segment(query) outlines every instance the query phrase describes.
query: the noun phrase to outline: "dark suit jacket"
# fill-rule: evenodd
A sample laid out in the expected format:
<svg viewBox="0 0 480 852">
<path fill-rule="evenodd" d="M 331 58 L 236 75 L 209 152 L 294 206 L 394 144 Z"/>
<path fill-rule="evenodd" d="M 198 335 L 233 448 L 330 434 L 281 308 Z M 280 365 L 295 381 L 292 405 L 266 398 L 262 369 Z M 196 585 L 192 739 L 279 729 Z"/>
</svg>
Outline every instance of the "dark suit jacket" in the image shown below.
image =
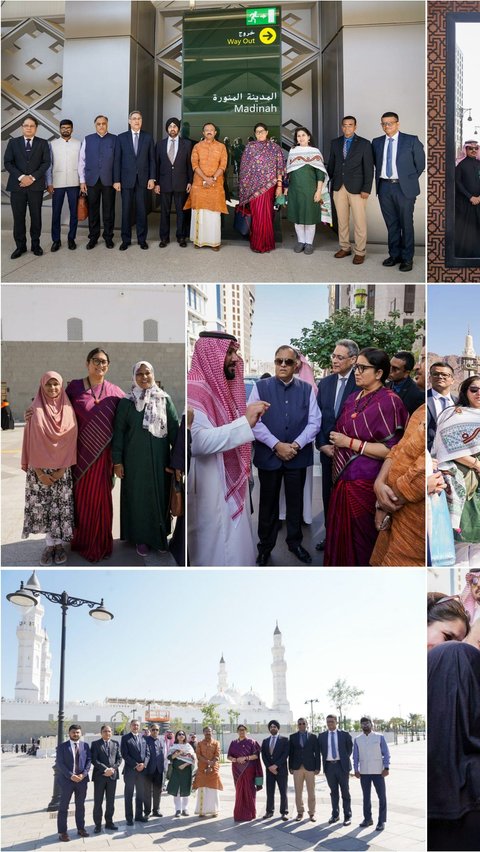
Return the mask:
<svg viewBox="0 0 480 852">
<path fill-rule="evenodd" d="M 427 394 L 427 447 L 429 451 L 431 451 L 436 432 L 437 416 L 434 397 L 433 398 L 432 389 L 428 389 Z M 457 397 L 451 394 L 452 400 L 456 405 Z"/>
<path fill-rule="evenodd" d="M 156 179 L 157 183 L 160 187 L 161 192 L 186 192 L 186 185 L 193 182 L 193 171 L 191 161 L 191 156 L 192 146 L 189 140 L 179 138 L 178 145 L 177 155 L 173 164 L 169 160 L 167 152 L 170 139 L 168 137 L 156 143 L 155 153 L 156 163 Z"/>
<path fill-rule="evenodd" d="M 153 139 L 151 135 L 141 130 L 139 135 L 137 157 L 134 152 L 132 132 L 129 130 L 117 136 L 115 147 L 113 174 L 113 183 L 122 183 L 122 188 L 131 189 L 135 186 L 137 176 L 140 185 L 147 187 L 147 183 L 151 179 L 155 180 L 155 155 Z"/>
<path fill-rule="evenodd" d="M 341 767 L 345 772 L 349 772 L 351 769 L 351 762 L 350 758 L 353 748 L 353 741 L 350 734 L 342 730 L 337 729 L 338 751 L 338 756 L 340 760 Z M 323 770 L 325 773 L 325 766 L 327 762 L 328 748 L 328 739 L 329 731 L 325 731 L 318 736 L 319 744 L 323 765 Z"/>
<path fill-rule="evenodd" d="M 138 748 L 132 731 L 122 736 L 121 743 L 121 754 L 124 760 L 124 766 L 122 772 L 124 775 L 129 772 L 136 772 L 135 767 L 137 763 L 144 763 L 146 768 L 150 759 L 150 755 L 145 736 L 139 735 L 140 744 Z"/>
<path fill-rule="evenodd" d="M 58 780 L 61 785 L 65 780 L 70 781 L 73 773 L 74 775 L 74 761 L 70 739 L 57 746 L 55 767 Z M 87 743 L 78 740 L 79 750 L 79 764 L 80 772 L 83 776 L 85 781 L 88 782 L 88 773 L 91 767 L 91 760 L 90 749 Z"/>
<path fill-rule="evenodd" d="M 149 751 L 149 758 L 148 765 L 145 772 L 149 775 L 154 775 L 155 771 L 159 771 L 159 774 L 163 774 L 164 770 L 164 757 L 162 745 L 158 737 L 156 741 L 160 743 L 160 747 L 157 755 L 155 745 L 155 740 L 151 735 L 146 738 L 147 747 Z"/>
<path fill-rule="evenodd" d="M 344 136 L 332 140 L 327 169 L 331 182 L 331 189 L 338 190 L 344 185 L 348 192 L 356 194 L 363 192 L 370 193 L 373 181 L 373 159 L 371 143 L 366 139 L 355 135 L 351 143 L 346 160 L 343 159 L 343 150 Z"/>
<path fill-rule="evenodd" d="M 119 743 L 112 738 L 109 742 L 110 754 L 108 758 L 104 746 L 104 741 L 102 738 L 91 743 L 91 757 L 93 769 L 92 776 L 93 781 L 99 777 L 105 777 L 115 782 L 119 776 L 119 768 L 122 762 Z M 114 774 L 110 776 L 103 776 L 104 771 L 109 768 L 115 768 Z"/>
<path fill-rule="evenodd" d="M 32 140 L 32 151 L 28 162 L 25 153 L 25 144 L 23 136 L 9 139 L 4 158 L 4 165 L 9 174 L 6 188 L 7 192 L 16 191 L 23 191 L 27 189 L 43 192 L 46 188 L 45 176 L 51 162 L 49 146 L 47 140 L 35 137 Z M 21 175 L 31 175 L 36 181 L 29 187 L 21 187 L 18 180 Z"/>
<path fill-rule="evenodd" d="M 287 761 L 289 754 L 289 738 L 279 735 L 276 742 L 275 748 L 271 756 L 269 747 L 270 741 L 270 736 L 264 739 L 261 746 L 261 752 L 263 761 L 266 768 L 274 765 L 278 766 L 279 771 L 285 770 L 287 773 Z"/>
<path fill-rule="evenodd" d="M 418 387 L 411 377 L 408 377 L 400 390 L 397 394 L 403 402 L 409 413 L 411 415 L 418 407 L 426 402 L 425 391 Z M 387 383 L 387 387 L 393 390 L 391 383 Z"/>
<path fill-rule="evenodd" d="M 399 136 L 397 149 L 396 166 L 401 190 L 407 198 L 414 198 L 420 193 L 419 178 L 425 168 L 425 155 L 423 146 L 417 136 L 399 132 Z M 380 176 L 382 167 L 385 139 L 385 135 L 372 140 L 372 145 L 376 172 L 375 176 L 377 195 L 378 193 Z"/>
<path fill-rule="evenodd" d="M 329 443 L 329 434 L 334 429 L 336 422 L 334 408 L 337 378 L 337 374 L 332 374 L 320 380 L 318 384 L 317 403 L 320 409 L 322 416 L 321 428 L 316 437 L 315 444 L 318 450 L 322 446 Z M 339 417 L 348 396 L 357 389 L 353 370 L 348 379 L 338 415 Z"/>
<path fill-rule="evenodd" d="M 320 767 L 320 754 L 318 740 L 316 735 L 309 733 L 307 735 L 307 740 L 303 749 L 300 745 L 300 732 L 290 735 L 289 748 L 289 770 L 298 769 L 303 766 L 307 771 L 319 771 Z"/>
</svg>

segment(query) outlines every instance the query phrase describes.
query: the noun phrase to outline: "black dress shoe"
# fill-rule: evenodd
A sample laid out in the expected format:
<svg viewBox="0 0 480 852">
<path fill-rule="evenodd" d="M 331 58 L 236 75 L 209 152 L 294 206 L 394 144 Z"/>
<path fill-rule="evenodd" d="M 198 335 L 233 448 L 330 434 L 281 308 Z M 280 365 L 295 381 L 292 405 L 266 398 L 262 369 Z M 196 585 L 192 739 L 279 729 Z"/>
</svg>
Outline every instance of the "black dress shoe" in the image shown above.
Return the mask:
<svg viewBox="0 0 480 852">
<path fill-rule="evenodd" d="M 328 824 L 333 824 L 340 821 L 338 816 L 333 816 L 328 820 Z"/>
<path fill-rule="evenodd" d="M 373 825 L 373 820 L 368 820 L 364 819 L 359 825 L 361 826 L 359 827 L 369 827 Z"/>
<path fill-rule="evenodd" d="M 14 250 L 14 251 L 11 255 L 11 259 L 17 259 L 25 253 L 27 252 L 27 248 L 18 248 Z"/>
<path fill-rule="evenodd" d="M 303 812 L 302 814 L 298 813 L 295 819 L 295 821 L 301 821 L 303 818 Z"/>
<path fill-rule="evenodd" d="M 107 249 L 113 249 L 114 247 L 114 243 L 112 239 L 106 239 L 105 242 Z"/>
<path fill-rule="evenodd" d="M 140 816 L 139 817 L 135 817 L 135 822 L 148 822 L 148 817 Z"/>
<path fill-rule="evenodd" d="M 349 817 L 345 818 L 343 824 L 344 826 L 348 826 L 351 825 L 351 819 L 352 818 Z"/>
<path fill-rule="evenodd" d="M 323 539 L 323 540 L 319 542 L 315 545 L 315 549 L 318 551 L 324 551 L 325 549 L 326 543 L 326 539 Z"/>
<path fill-rule="evenodd" d="M 95 826 L 94 831 L 95 834 L 98 834 L 102 832 L 101 826 Z"/>
<path fill-rule="evenodd" d="M 380 822 L 378 822 L 378 824 L 376 826 L 376 831 L 383 831 L 385 826 L 384 827 L 384 823 Z"/>
<path fill-rule="evenodd" d="M 61 245 L 61 241 L 59 240 L 53 242 L 51 248 L 51 252 L 56 252 L 60 249 Z"/>
<path fill-rule="evenodd" d="M 266 812 L 262 818 L 264 820 L 269 819 L 273 817 L 273 813 L 267 812 Z"/>
<path fill-rule="evenodd" d="M 122 242 L 119 248 L 120 251 L 124 251 L 128 249 L 130 244 L 123 242 Z"/>
<path fill-rule="evenodd" d="M 256 564 L 262 567 L 267 565 L 270 557 L 270 553 L 259 553 L 257 556 L 256 560 Z"/>
<path fill-rule="evenodd" d="M 142 250 L 147 250 L 149 247 L 147 242 L 143 241 L 144 242 L 140 242 L 139 245 Z"/>
<path fill-rule="evenodd" d="M 153 810 L 152 813 L 153 816 L 157 817 L 161 817 L 164 815 L 157 810 Z"/>
<path fill-rule="evenodd" d="M 71 250 L 76 250 L 77 246 L 75 240 L 72 239 L 68 239 L 68 249 Z"/>
<path fill-rule="evenodd" d="M 177 241 L 180 247 L 186 247 L 187 245 L 186 241 L 185 239 L 181 239 Z"/>
<path fill-rule="evenodd" d="M 312 559 L 309 553 L 301 545 L 297 545 L 299 546 L 293 548 L 289 547 L 289 551 L 295 555 L 299 560 L 305 564 L 311 564 Z"/>
<path fill-rule="evenodd" d="M 288 821 L 288 816 L 285 814 L 284 814 L 281 816 L 281 820 L 284 821 Z"/>
<path fill-rule="evenodd" d="M 87 250 L 91 250 L 92 249 L 96 246 L 98 240 L 90 239 L 87 244 L 86 247 Z"/>
<path fill-rule="evenodd" d="M 402 258 L 396 257 L 398 258 L 394 258 L 390 256 L 382 262 L 382 265 L 386 267 L 393 267 L 402 262 Z"/>
<path fill-rule="evenodd" d="M 312 822 L 316 822 L 316 817 L 314 815 L 310 815 L 309 818 L 310 821 Z"/>
<path fill-rule="evenodd" d="M 118 830 L 118 828 L 113 822 L 111 823 L 106 823 L 106 829 L 108 829 L 114 831 Z"/>
<path fill-rule="evenodd" d="M 43 248 L 42 250 L 41 246 L 34 246 L 36 247 L 32 247 L 32 253 L 36 256 L 42 256 L 43 254 Z"/>
<path fill-rule="evenodd" d="M 133 820 L 127 820 L 126 823 L 129 826 L 133 826 L 134 824 Z"/>
<path fill-rule="evenodd" d="M 159 243 L 159 247 L 163 248 L 167 246 L 169 243 L 169 241 L 168 240 L 164 240 L 162 239 Z"/>
<path fill-rule="evenodd" d="M 411 261 L 403 261 L 400 265 L 399 270 L 403 272 L 408 272 L 412 270 L 413 266 L 413 262 Z"/>
<path fill-rule="evenodd" d="M 89 836 L 89 832 L 88 832 L 83 828 L 81 828 L 77 830 L 77 835 L 81 837 L 87 837 Z"/>
</svg>

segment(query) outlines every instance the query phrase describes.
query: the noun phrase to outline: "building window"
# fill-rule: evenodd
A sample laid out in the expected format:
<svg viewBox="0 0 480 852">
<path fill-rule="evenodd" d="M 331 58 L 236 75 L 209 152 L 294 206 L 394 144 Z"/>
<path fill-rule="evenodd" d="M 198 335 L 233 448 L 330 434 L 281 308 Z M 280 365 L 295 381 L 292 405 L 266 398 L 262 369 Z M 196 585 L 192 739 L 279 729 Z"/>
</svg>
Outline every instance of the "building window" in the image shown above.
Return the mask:
<svg viewBox="0 0 480 852">
<path fill-rule="evenodd" d="M 404 313 L 413 313 L 415 305 L 415 295 L 416 285 L 405 285 L 404 300 Z"/>
<path fill-rule="evenodd" d="M 83 321 L 79 318 L 72 317 L 67 320 L 67 341 L 83 341 Z"/>
<path fill-rule="evenodd" d="M 148 319 L 143 322 L 144 330 L 144 342 L 158 342 L 158 322 L 152 319 Z"/>
</svg>

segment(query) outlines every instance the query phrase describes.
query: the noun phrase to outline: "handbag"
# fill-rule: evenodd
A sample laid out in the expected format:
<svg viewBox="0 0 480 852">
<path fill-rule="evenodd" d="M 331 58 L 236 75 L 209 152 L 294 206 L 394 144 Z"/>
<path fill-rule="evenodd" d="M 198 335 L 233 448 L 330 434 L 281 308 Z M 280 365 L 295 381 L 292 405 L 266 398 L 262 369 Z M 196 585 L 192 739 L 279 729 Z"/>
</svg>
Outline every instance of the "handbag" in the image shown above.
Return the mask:
<svg viewBox="0 0 480 852">
<path fill-rule="evenodd" d="M 433 494 L 429 496 L 430 508 L 431 533 L 430 538 L 430 549 L 431 563 L 433 567 L 443 567 L 455 565 L 456 560 L 454 539 L 450 513 L 448 507 L 446 496 L 444 490 L 438 494 Z"/>
<path fill-rule="evenodd" d="M 77 204 L 77 216 L 79 221 L 85 221 L 88 217 L 88 200 L 86 194 L 80 193 Z"/>
<path fill-rule="evenodd" d="M 170 763 L 167 769 L 167 773 L 166 774 L 167 780 L 170 780 L 172 776 L 173 772 L 173 767 L 172 763 Z"/>
<path fill-rule="evenodd" d="M 252 217 L 249 208 L 244 205 L 238 205 L 235 211 L 234 218 L 234 228 L 243 236 L 247 236 L 250 234 Z"/>
<path fill-rule="evenodd" d="M 184 496 L 183 489 L 183 485 L 181 481 L 178 481 L 173 473 L 171 480 L 169 507 L 170 514 L 174 517 L 180 517 L 184 514 L 183 500 Z"/>
</svg>

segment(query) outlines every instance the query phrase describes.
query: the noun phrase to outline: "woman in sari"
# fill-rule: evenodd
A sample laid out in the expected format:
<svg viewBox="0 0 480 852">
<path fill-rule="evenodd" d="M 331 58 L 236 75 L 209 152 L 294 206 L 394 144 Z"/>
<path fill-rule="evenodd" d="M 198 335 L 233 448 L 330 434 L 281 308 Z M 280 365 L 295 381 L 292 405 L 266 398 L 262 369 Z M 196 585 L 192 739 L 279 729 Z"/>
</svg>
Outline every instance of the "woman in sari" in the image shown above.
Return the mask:
<svg viewBox="0 0 480 852">
<path fill-rule="evenodd" d="M 467 568 L 480 568 L 480 376 L 474 375 L 464 380 L 459 391 L 458 404 L 446 408 L 438 417 L 436 434 L 431 454 L 437 459 L 439 468 L 447 480 L 447 501 L 454 533 L 456 565 Z"/>
<path fill-rule="evenodd" d="M 259 756 L 261 751 L 260 745 L 254 740 L 247 737 L 247 729 L 245 725 L 237 726 L 238 739 L 231 742 L 228 751 L 227 758 L 232 764 L 232 771 L 235 787 L 234 820 L 238 822 L 256 819 L 256 791 L 263 785 L 263 773 Z"/>
<path fill-rule="evenodd" d="M 137 554 L 144 557 L 151 549 L 165 552 L 168 548 L 167 537 L 170 531 L 169 502 L 170 476 L 165 469 L 170 464 L 170 451 L 178 432 L 178 417 L 174 406 L 168 394 L 157 386 L 152 365 L 145 360 L 135 363 L 132 374 L 132 386 L 129 396 L 119 402 L 115 415 L 112 454 L 115 475 L 122 480 L 121 497 L 121 538 L 136 546 Z"/>
<path fill-rule="evenodd" d="M 333 486 L 328 513 L 324 566 L 368 566 L 377 536 L 375 524 L 375 501 L 374 482 L 389 451 L 400 440 L 408 419 L 408 412 L 397 394 L 383 387 L 390 371 L 389 355 L 382 350 L 368 347 L 361 350 L 354 367 L 355 379 L 359 392 L 350 394 L 336 423 L 336 430 L 330 433 L 330 442 L 334 445 L 333 468 Z"/>
<path fill-rule="evenodd" d="M 252 251 L 259 253 L 269 252 L 275 248 L 274 227 L 274 199 L 283 194 L 283 179 L 285 172 L 285 161 L 281 147 L 268 138 L 268 128 L 263 122 L 255 124 L 254 131 L 255 139 L 247 144 L 241 159 L 239 181 L 239 205 L 249 204 L 251 214 L 250 245 Z"/>
<path fill-rule="evenodd" d="M 110 363 L 108 354 L 98 347 L 87 354 L 87 377 L 71 381 L 65 390 L 71 402 L 77 418 L 78 426 L 77 462 L 72 471 L 74 484 L 75 526 L 71 549 L 78 552 L 90 562 L 97 562 L 110 556 L 113 548 L 112 528 L 113 514 L 112 492 L 113 482 L 113 469 L 110 446 L 113 434 L 113 426 L 116 409 L 120 398 L 124 397 L 123 390 L 104 379 Z"/>
<path fill-rule="evenodd" d="M 289 182 L 288 190 L 284 190 L 288 197 L 287 219 L 294 223 L 297 237 L 297 242 L 294 248 L 294 253 L 312 254 L 316 225 L 325 222 L 331 226 L 332 222 L 331 203 L 328 187 L 328 175 L 321 152 L 313 145 L 310 131 L 304 127 L 296 128 L 294 139 L 294 145 L 289 151 L 286 170 Z"/>
<path fill-rule="evenodd" d="M 43 566 L 64 564 L 67 559 L 64 544 L 73 538 L 73 489 L 71 468 L 77 461 L 77 423 L 73 409 L 63 387 L 63 378 L 57 373 L 52 371 L 43 374 L 24 429 L 21 462 L 21 467 L 26 473 L 25 508 L 22 538 L 28 538 L 29 534 L 46 533 L 45 546 L 39 564 Z"/>
<path fill-rule="evenodd" d="M 186 733 L 180 730 L 176 732 L 174 742 L 170 747 L 168 753 L 168 760 L 171 764 L 172 770 L 167 786 L 167 793 L 173 796 L 176 810 L 175 817 L 185 816 L 189 815 L 187 810 L 189 797 L 191 793 L 193 768 L 195 764 L 195 753 L 192 747 L 187 741 Z"/>
<path fill-rule="evenodd" d="M 438 645 L 452 641 L 464 641 L 470 630 L 470 621 L 469 616 L 459 596 L 451 596 L 445 595 L 441 592 L 429 592 L 427 596 L 427 650 L 429 651 Z"/>
</svg>

